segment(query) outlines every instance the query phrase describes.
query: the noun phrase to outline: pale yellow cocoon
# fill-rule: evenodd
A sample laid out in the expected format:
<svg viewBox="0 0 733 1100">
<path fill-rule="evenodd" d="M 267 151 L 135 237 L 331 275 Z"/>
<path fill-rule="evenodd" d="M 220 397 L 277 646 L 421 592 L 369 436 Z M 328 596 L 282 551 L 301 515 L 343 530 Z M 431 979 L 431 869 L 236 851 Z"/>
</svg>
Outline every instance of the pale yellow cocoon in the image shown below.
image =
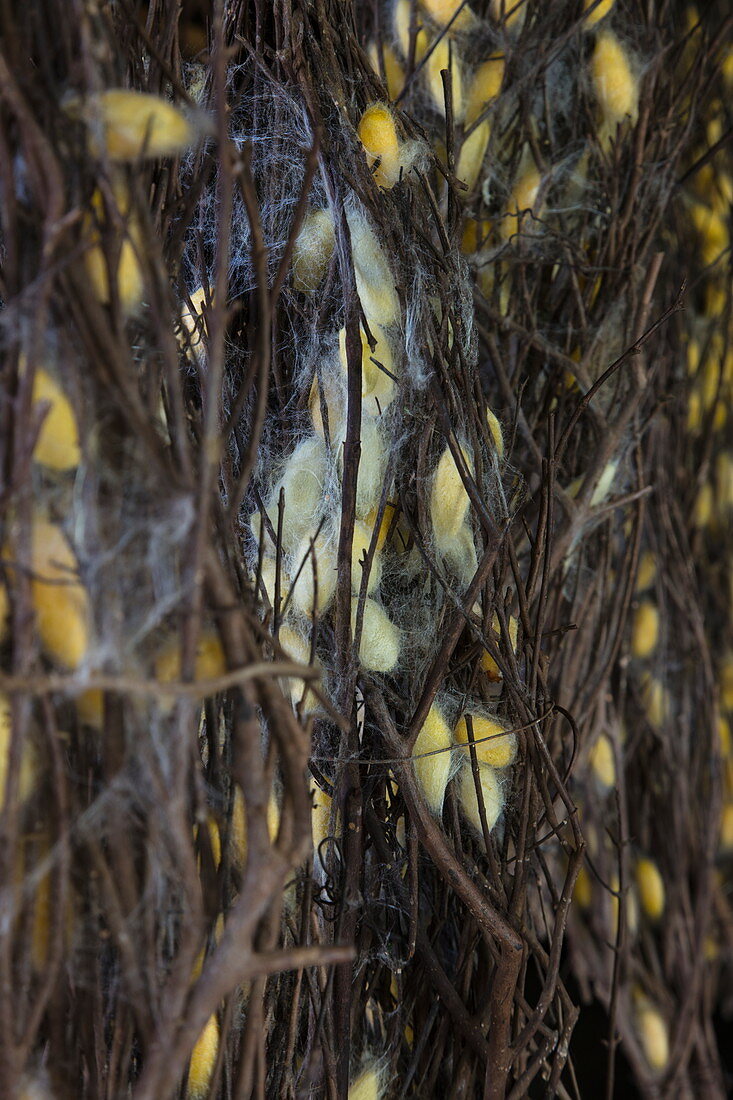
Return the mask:
<svg viewBox="0 0 733 1100">
<path fill-rule="evenodd" d="M 381 497 L 387 463 L 387 451 L 378 418 L 367 417 L 362 421 L 361 434 L 361 451 L 357 476 L 356 497 L 356 504 L 355 508 L 357 517 L 366 517 L 378 504 Z M 342 464 L 343 453 L 340 458 Z"/>
<path fill-rule="evenodd" d="M 399 181 L 402 164 L 400 153 L 400 145 L 393 114 L 387 105 L 379 103 L 371 104 L 364 112 L 358 126 L 358 135 L 364 149 L 369 167 L 376 165 L 373 172 L 373 177 L 378 186 L 387 189 L 391 188 Z"/>
<path fill-rule="evenodd" d="M 356 1079 L 349 1087 L 348 1094 L 348 1100 L 381 1100 L 383 1094 L 382 1081 L 382 1076 L 376 1062 L 374 1064 L 364 1069 Z"/>
<path fill-rule="evenodd" d="M 216 1015 L 212 1015 L 205 1026 L 198 1039 L 191 1054 L 188 1071 L 188 1077 L 186 1089 L 186 1096 L 192 1100 L 200 1100 L 208 1094 L 212 1076 L 218 1053 L 220 1036 L 218 1021 Z"/>
<path fill-rule="evenodd" d="M 420 9 L 417 3 L 412 0 L 396 0 L 393 10 L 393 24 L 395 37 L 403 55 L 407 60 L 409 52 L 410 32 L 410 25 L 413 18 L 413 7 L 416 33 L 420 31 L 422 25 Z"/>
<path fill-rule="evenodd" d="M 34 461 L 51 469 L 63 472 L 75 469 L 79 464 L 81 458 L 77 422 L 72 406 L 62 390 L 46 370 L 39 367 L 34 373 L 32 398 L 34 406 L 44 403 L 48 405 L 45 412 L 33 453 Z"/>
<path fill-rule="evenodd" d="M 389 618 L 381 605 L 371 598 L 367 598 L 364 604 L 362 632 L 359 648 L 359 658 L 364 670 L 380 672 L 389 672 L 394 669 L 399 659 L 401 644 L 401 634 L 399 629 Z M 351 603 L 351 629 L 353 635 L 356 625 L 358 598 L 354 597 Z"/>
<path fill-rule="evenodd" d="M 41 646 L 48 657 L 63 668 L 76 670 L 85 658 L 89 644 L 90 609 L 88 595 L 80 581 L 78 561 L 60 527 L 37 518 L 32 527 L 31 594 Z"/>
<path fill-rule="evenodd" d="M 479 762 L 499 769 L 509 766 L 514 762 L 517 752 L 517 740 L 515 734 L 507 731 L 505 726 L 498 719 L 478 714 L 471 714 L 472 724 L 476 755 Z M 462 716 L 453 732 L 457 745 L 469 745 L 467 718 Z M 469 749 L 463 751 L 465 757 L 470 760 Z"/>
<path fill-rule="evenodd" d="M 10 700 L 4 693 L 0 692 L 0 812 L 4 809 L 12 734 L 12 716 Z M 20 767 L 17 776 L 17 804 L 22 805 L 31 795 L 34 789 L 38 770 L 38 764 L 32 747 L 28 740 L 27 736 L 23 736 L 21 750 Z"/>
<path fill-rule="evenodd" d="M 634 1014 L 638 1039 L 645 1058 L 650 1068 L 656 1073 L 660 1073 L 667 1067 L 669 1060 L 669 1042 L 667 1026 L 661 1014 L 643 994 L 637 990 L 634 994 Z"/>
<path fill-rule="evenodd" d="M 221 858 L 222 850 L 220 833 L 218 825 L 214 817 L 210 813 L 207 818 L 207 829 L 209 836 L 209 841 L 215 866 L 218 868 L 221 862 Z"/>
<path fill-rule="evenodd" d="M 405 71 L 397 55 L 390 45 L 384 44 L 381 51 L 384 73 L 384 78 L 390 100 L 394 102 L 400 94 L 405 84 Z M 368 55 L 373 69 L 376 74 L 381 76 L 379 49 L 376 42 L 371 42 L 368 48 Z"/>
<path fill-rule="evenodd" d="M 362 348 L 362 411 L 372 416 L 378 415 L 386 409 L 395 395 L 395 384 L 392 377 L 395 373 L 392 351 L 389 340 L 380 326 L 370 322 L 369 327 L 376 344 L 373 353 L 364 330 L 360 329 Z M 339 333 L 339 357 L 344 373 L 348 370 L 346 350 L 346 331 L 343 327 Z M 329 406 L 329 428 L 331 419 Z"/>
<path fill-rule="evenodd" d="M 655 556 L 652 551 L 646 551 L 641 554 L 639 560 L 635 590 L 638 595 L 649 588 L 655 582 L 657 569 Z"/>
<path fill-rule="evenodd" d="M 688 399 L 687 430 L 694 434 L 699 434 L 702 427 L 704 414 L 702 399 L 699 389 L 694 389 L 689 392 Z"/>
<path fill-rule="evenodd" d="M 296 290 L 305 293 L 314 293 L 326 274 L 335 246 L 335 233 L 333 221 L 330 211 L 325 208 L 311 210 L 307 213 L 295 240 L 292 261 L 293 285 Z"/>
<path fill-rule="evenodd" d="M 467 92 L 465 112 L 465 126 L 469 127 L 497 97 L 500 92 L 504 76 L 505 66 L 505 60 L 503 56 L 496 56 L 488 59 L 477 67 L 475 71 Z"/>
<path fill-rule="evenodd" d="M 618 467 L 618 462 L 614 460 L 607 464 L 603 471 L 590 500 L 590 506 L 595 507 L 604 502 L 612 490 Z"/>
<path fill-rule="evenodd" d="M 705 266 L 712 265 L 729 246 L 730 240 L 727 217 L 701 203 L 694 203 L 690 209 L 691 220 L 701 239 L 701 259 Z"/>
<path fill-rule="evenodd" d="M 490 137 L 490 128 L 488 120 L 484 120 L 475 127 L 463 140 L 455 169 L 455 175 L 465 186 L 468 192 L 472 192 L 476 187 L 484 160 Z"/>
<path fill-rule="evenodd" d="M 493 829 L 503 809 L 504 797 L 496 771 L 488 765 L 479 765 L 479 778 L 484 805 L 488 831 Z M 482 833 L 481 817 L 472 768 L 470 761 L 462 765 L 458 780 L 458 796 L 461 810 L 476 831 Z"/>
<path fill-rule="evenodd" d="M 733 49 L 729 48 L 726 51 L 721 64 L 721 73 L 725 83 L 728 88 L 733 88 Z"/>
<path fill-rule="evenodd" d="M 386 255 L 367 219 L 360 211 L 346 210 L 350 234 L 357 290 L 365 315 L 378 324 L 385 325 L 393 324 L 399 319 L 400 309 L 394 278 Z"/>
<path fill-rule="evenodd" d="M 652 922 L 659 921 L 664 911 L 665 905 L 665 890 L 664 881 L 658 867 L 654 861 L 646 857 L 642 857 L 637 861 L 635 869 L 635 877 L 640 904 L 644 914 Z"/>
<path fill-rule="evenodd" d="M 701 353 L 699 341 L 693 337 L 690 340 L 687 346 L 686 364 L 688 373 L 692 378 L 696 375 L 700 364 Z"/>
<path fill-rule="evenodd" d="M 124 317 L 132 314 L 142 303 L 145 287 L 142 269 L 138 257 L 144 249 L 141 231 L 136 219 L 129 215 L 130 199 L 122 187 L 118 185 L 115 196 L 120 213 L 125 223 L 125 232 L 122 239 L 117 241 L 116 265 L 115 276 L 119 303 Z M 107 258 L 101 243 L 99 224 L 107 221 L 101 192 L 96 191 L 91 200 L 91 206 L 96 216 L 87 215 L 83 221 L 84 237 L 90 243 L 83 256 L 85 269 L 95 295 L 102 304 L 107 305 L 112 301 Z"/>
<path fill-rule="evenodd" d="M 104 693 L 101 689 L 90 688 L 80 694 L 75 700 L 75 706 L 78 717 L 81 722 L 97 730 L 102 730 L 104 723 Z"/>
<path fill-rule="evenodd" d="M 435 45 L 425 63 L 425 75 L 430 96 L 434 106 L 441 114 L 445 115 L 445 96 L 441 71 L 449 69 L 453 116 L 459 122 L 463 117 L 465 108 L 461 62 L 457 51 L 451 48 L 449 38 L 443 37 Z"/>
<path fill-rule="evenodd" d="M 492 223 L 487 220 L 479 220 L 467 217 L 464 222 L 461 244 L 461 251 L 465 254 L 471 254 L 486 247 L 492 228 Z M 436 308 L 436 313 L 440 312 Z"/>
<path fill-rule="evenodd" d="M 227 670 L 226 659 L 219 635 L 211 629 L 206 629 L 201 632 L 197 641 L 194 669 L 194 681 L 214 679 L 221 677 Z M 179 638 L 174 638 L 162 649 L 155 662 L 155 675 L 157 680 L 163 683 L 179 680 L 181 675 L 181 647 Z"/>
<path fill-rule="evenodd" d="M 615 0 L 602 0 L 593 8 L 595 0 L 583 0 L 583 8 L 588 14 L 584 24 L 585 30 L 594 26 L 609 14 L 614 5 Z"/>
<path fill-rule="evenodd" d="M 243 794 L 240 785 L 234 785 L 232 812 L 229 839 L 229 851 L 232 865 L 241 873 L 246 865 L 248 848 L 246 812 Z M 275 791 L 271 790 L 266 811 L 266 821 L 269 840 L 274 843 L 279 831 L 280 819 L 280 809 Z"/>
<path fill-rule="evenodd" d="M 532 220 L 532 214 L 539 217 L 539 211 L 534 210 L 542 181 L 539 171 L 536 167 L 532 166 L 522 172 L 516 180 L 506 208 L 505 215 L 501 222 L 501 233 L 505 240 L 510 238 L 523 229 L 527 229 L 528 225 Z"/>
<path fill-rule="evenodd" d="M 440 707 L 433 704 L 417 737 L 412 750 L 413 764 L 416 778 L 431 812 L 439 816 L 442 811 L 445 792 L 450 775 L 452 763 L 451 747 L 452 743 L 451 732 Z M 420 754 L 433 753 L 436 755 L 424 756 Z"/>
<path fill-rule="evenodd" d="M 448 570 L 458 580 L 460 587 L 467 588 L 473 579 L 478 568 L 478 559 L 472 530 L 468 523 L 464 523 L 455 535 L 450 538 L 446 538 L 438 547 L 443 557 L 444 564 Z"/>
<path fill-rule="evenodd" d="M 395 505 L 387 502 L 381 522 L 377 537 L 376 552 L 379 553 L 383 548 L 393 520 L 394 513 L 398 510 Z M 367 515 L 364 521 L 372 532 L 377 521 L 378 511 L 378 506 L 375 506 Z"/>
<path fill-rule="evenodd" d="M 504 443 L 501 425 L 498 419 L 491 409 L 487 408 L 486 414 L 489 430 L 495 446 L 500 462 L 504 456 Z"/>
<path fill-rule="evenodd" d="M 364 567 L 362 563 L 366 558 L 372 538 L 373 526 L 365 520 L 355 520 L 352 548 L 352 566 L 351 575 L 352 593 L 359 594 Z M 371 562 L 367 586 L 367 595 L 372 595 L 379 586 L 382 570 L 382 562 L 380 552 L 375 545 L 375 552 Z"/>
<path fill-rule="evenodd" d="M 189 347 L 194 351 L 203 350 L 206 332 L 206 327 L 203 321 L 207 300 L 211 301 L 211 290 L 207 291 L 205 287 L 199 287 L 189 295 L 190 305 L 186 302 L 182 308 L 180 317 L 181 321 L 181 332 L 178 339 L 181 346 Z"/>
<path fill-rule="evenodd" d="M 605 125 L 613 129 L 628 116 L 635 123 L 638 112 L 638 82 L 633 73 L 629 57 L 624 47 L 611 31 L 605 30 L 598 34 L 591 62 L 591 75 L 595 93 L 601 109 Z"/>
<path fill-rule="evenodd" d="M 301 442 L 288 458 L 279 480 L 273 488 L 266 502 L 266 511 L 276 536 L 278 529 L 280 491 L 284 490 L 284 508 L 282 520 L 282 545 L 286 554 L 292 554 L 307 535 L 316 530 L 318 514 L 322 505 L 328 469 L 326 451 L 323 438 L 315 433 Z"/>
<path fill-rule="evenodd" d="M 661 727 L 669 716 L 670 708 L 669 694 L 661 682 L 649 674 L 645 674 L 642 678 L 642 704 L 648 720 L 653 727 L 657 729 Z"/>
<path fill-rule="evenodd" d="M 619 463 L 615 460 L 608 463 L 604 468 L 595 486 L 589 502 L 589 507 L 595 507 L 603 503 L 612 489 Z M 584 484 L 585 477 L 581 475 L 570 484 L 567 491 L 571 497 L 576 498 Z"/>
<path fill-rule="evenodd" d="M 110 89 L 87 97 L 83 103 L 82 112 L 90 130 L 90 144 L 98 155 L 103 150 L 112 161 L 135 161 L 142 157 L 153 158 L 180 154 L 193 143 L 197 135 L 196 129 L 182 111 L 169 102 L 155 95 L 124 89 Z"/>
<path fill-rule="evenodd" d="M 332 445 L 338 445 L 345 438 L 346 418 L 346 399 L 345 380 L 342 376 L 338 376 L 328 363 L 321 369 L 320 382 L 318 375 L 314 375 L 309 395 L 309 408 L 315 432 L 325 441 L 325 432 L 321 404 L 321 392 L 325 400 L 328 423 L 329 438 Z"/>
<path fill-rule="evenodd" d="M 708 356 L 703 364 L 700 393 L 704 410 L 709 411 L 720 397 L 724 391 L 722 387 L 721 366 L 720 360 L 715 356 Z"/>
<path fill-rule="evenodd" d="M 317 858 L 321 847 L 331 834 L 330 826 L 332 803 L 332 798 L 323 791 L 312 779 L 310 787 L 312 797 L 311 820 L 312 840 L 314 852 Z"/>
<path fill-rule="evenodd" d="M 497 663 L 488 651 L 483 650 L 480 660 L 480 666 L 487 675 L 489 680 L 493 682 L 500 682 L 503 677 Z M 507 627 L 512 649 L 516 652 L 518 633 L 518 620 L 513 616 L 508 616 Z M 501 638 L 501 629 L 498 616 L 495 612 L 492 616 L 491 628 L 493 633 Z"/>
<path fill-rule="evenodd" d="M 616 784 L 616 771 L 613 745 L 610 738 L 605 734 L 601 734 L 590 751 L 589 758 L 589 763 L 594 776 L 599 785 L 605 790 L 610 790 Z"/>
<path fill-rule="evenodd" d="M 450 448 L 446 446 L 435 470 L 430 499 L 430 513 L 435 538 L 439 551 L 443 552 L 445 548 L 456 535 L 464 523 L 469 509 L 470 499 Z M 463 445 L 460 449 L 469 474 L 472 474 L 472 463 L 467 449 Z"/>
<path fill-rule="evenodd" d="M 640 603 L 634 615 L 631 640 L 631 651 L 634 658 L 643 659 L 650 657 L 656 649 L 659 640 L 660 624 L 659 610 L 651 600 L 645 598 Z"/>
<path fill-rule="evenodd" d="M 290 595 L 293 606 L 302 613 L 309 617 L 315 613 L 322 614 L 327 608 L 334 594 L 336 582 L 336 561 L 337 549 L 332 539 L 320 533 L 314 541 L 311 553 L 311 540 L 308 536 L 303 539 L 293 556 L 290 572 L 294 578 L 300 568 L 299 575 L 292 585 Z M 314 557 L 316 574 L 314 579 Z"/>
<path fill-rule="evenodd" d="M 280 627 L 278 638 L 280 645 L 289 658 L 298 664 L 309 665 L 311 645 L 309 640 L 290 626 L 286 624 Z M 284 679 L 285 688 L 295 706 L 303 699 L 303 713 L 309 713 L 318 707 L 318 700 L 312 690 L 306 688 L 306 683 L 302 678 L 292 677 Z"/>
</svg>

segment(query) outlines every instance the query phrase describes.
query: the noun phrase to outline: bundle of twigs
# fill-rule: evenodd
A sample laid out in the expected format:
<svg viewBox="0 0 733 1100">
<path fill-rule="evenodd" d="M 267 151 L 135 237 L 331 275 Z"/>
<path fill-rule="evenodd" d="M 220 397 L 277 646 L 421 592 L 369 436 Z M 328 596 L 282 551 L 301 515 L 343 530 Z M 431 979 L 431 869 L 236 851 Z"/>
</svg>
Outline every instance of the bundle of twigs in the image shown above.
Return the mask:
<svg viewBox="0 0 733 1100">
<path fill-rule="evenodd" d="M 727 237 L 731 203 L 728 24 L 715 4 L 701 18 L 675 2 L 525 4 L 292 0 L 179 4 L 43 4 L 0 8 L 0 177 L 3 238 L 0 435 L 0 1091 L 6 1096 L 419 1097 L 613 1094 L 620 1049 L 642 1096 L 726 1094 L 715 1027 L 730 1004 L 731 915 L 724 874 L 733 845 L 731 747 L 725 712 L 733 707 L 729 527 L 733 480 L 727 411 L 733 379 Z M 602 1031 L 572 1033 L 594 998 L 605 1012 Z"/>
</svg>

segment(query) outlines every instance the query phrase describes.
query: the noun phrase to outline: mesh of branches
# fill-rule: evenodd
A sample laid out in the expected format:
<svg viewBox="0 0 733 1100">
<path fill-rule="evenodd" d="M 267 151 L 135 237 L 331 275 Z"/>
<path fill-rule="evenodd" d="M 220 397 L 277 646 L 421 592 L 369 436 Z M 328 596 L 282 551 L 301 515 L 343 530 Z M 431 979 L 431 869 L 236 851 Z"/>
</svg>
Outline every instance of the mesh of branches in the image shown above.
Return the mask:
<svg viewBox="0 0 733 1100">
<path fill-rule="evenodd" d="M 730 643 L 729 486 L 726 461 L 730 297 L 726 244 L 711 258 L 707 212 L 729 169 L 723 5 L 696 21 L 677 3 L 620 3 L 611 18 L 641 84 L 638 117 L 603 137 L 589 72 L 597 37 L 577 3 L 526 4 L 519 19 L 477 2 L 469 26 L 440 27 L 442 7 L 319 0 L 188 5 L 47 3 L 42 19 L 34 6 L 0 13 L 0 172 L 3 238 L 0 528 L 2 551 L 0 690 L 5 701 L 0 830 L 0 1086 L 6 1096 L 386 1096 L 580 1096 L 571 1035 L 584 1005 L 599 999 L 609 1021 L 593 1052 L 609 1097 L 621 1045 L 641 1095 L 725 1095 L 712 1015 L 730 1002 L 730 912 L 719 829 L 730 792 L 718 729 Z M 117 164 L 83 105 L 119 86 L 155 94 L 187 111 L 195 138 L 181 154 Z M 480 745 L 454 743 L 413 760 L 414 745 L 437 707 L 452 728 L 463 713 L 489 714 L 516 735 L 517 759 L 498 773 L 496 815 L 484 792 Z M 456 78 L 499 51 L 506 64 L 477 183 L 467 188 L 457 174 L 466 135 Z M 384 46 L 400 57 L 401 87 L 391 96 L 401 144 L 411 150 L 396 187 L 378 187 L 356 133 L 367 105 L 386 100 Z M 81 452 L 64 470 L 39 460 L 47 409 L 38 398 L 39 371 L 54 377 L 72 406 Z M 438 464 L 447 448 L 467 501 L 460 554 L 438 545 L 433 494 Z M 327 212 L 334 241 L 314 287 L 292 270 L 312 211 Z M 665 884 L 664 916 L 650 917 L 637 873 L 640 854 L 654 859 Z M 291 474 L 316 449 L 325 474 L 310 513 Z M 396 658 L 381 672 L 369 656 L 376 599 Z M 385 408 L 367 404 L 363 378 L 376 368 L 395 384 Z M 643 653 L 635 641 L 642 600 L 658 609 L 658 635 Z M 438 814 L 430 808 L 424 776 L 451 756 Z M 645 1030 L 651 1013 L 669 1044 L 657 1065 Z M 538 182 L 525 210 L 512 195 L 531 166 Z M 479 829 L 465 812 L 467 786 L 478 808 Z M 429 61 L 450 40 L 443 74 Z"/>
</svg>

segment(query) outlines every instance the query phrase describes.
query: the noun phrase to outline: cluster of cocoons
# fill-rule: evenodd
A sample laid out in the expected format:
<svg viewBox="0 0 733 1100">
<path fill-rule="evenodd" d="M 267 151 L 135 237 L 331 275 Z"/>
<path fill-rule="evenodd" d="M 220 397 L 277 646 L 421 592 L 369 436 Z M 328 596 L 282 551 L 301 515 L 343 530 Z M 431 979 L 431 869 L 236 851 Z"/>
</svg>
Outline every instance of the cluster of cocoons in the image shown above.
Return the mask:
<svg viewBox="0 0 733 1100">
<path fill-rule="evenodd" d="M 387 326 L 395 324 L 399 320 L 400 308 L 395 279 L 386 254 L 366 215 L 354 206 L 348 206 L 347 217 L 357 289 L 362 306 L 370 324 Z M 311 295 L 317 290 L 326 274 L 335 248 L 335 229 L 331 212 L 324 208 L 308 211 L 294 243 L 293 262 L 293 283 L 295 290 Z"/>
<path fill-rule="evenodd" d="M 432 705 L 413 745 L 412 756 L 415 775 L 427 804 L 433 814 L 441 817 L 446 790 L 452 776 L 456 773 L 456 794 L 462 813 L 478 834 L 482 834 L 481 816 L 475 778 L 469 752 L 469 721 L 471 726 L 478 765 L 478 777 L 487 828 L 492 831 L 504 808 L 503 771 L 514 763 L 517 751 L 516 735 L 493 716 L 479 712 L 463 714 L 453 729 L 448 719 L 450 703 L 446 700 Z"/>
<path fill-rule="evenodd" d="M 324 338 L 306 401 L 312 429 L 280 463 L 280 467 L 264 495 L 264 517 L 254 512 L 250 527 L 257 542 L 264 541 L 264 555 L 258 563 L 262 592 L 279 617 L 281 647 L 301 663 L 309 663 L 312 620 L 328 614 L 336 589 L 349 368 L 347 331 L 343 328 L 333 337 Z M 393 333 L 402 313 L 394 275 L 385 250 L 363 209 L 351 201 L 345 210 L 357 291 L 364 316 L 360 327 L 361 363 L 360 453 L 357 473 L 351 560 L 351 635 L 359 635 L 357 655 L 361 668 L 370 673 L 390 673 L 397 667 L 403 648 L 403 632 L 380 599 L 386 536 L 392 514 L 388 506 L 379 531 L 374 534 L 386 474 L 389 444 L 388 414 L 399 388 L 401 354 Z M 363 114 L 356 128 L 376 183 L 385 190 L 394 186 L 408 171 L 417 146 L 403 139 L 390 106 L 374 102 Z M 336 229 L 330 208 L 314 206 L 307 211 L 293 244 L 292 287 L 297 294 L 315 295 L 334 260 Z M 305 714 L 316 708 L 314 693 L 303 690 L 303 682 L 293 678 L 284 688 Z"/>
<path fill-rule="evenodd" d="M 201 113 L 185 112 L 159 96 L 120 88 L 104 91 L 84 98 L 70 97 L 64 105 L 68 113 L 83 120 L 87 127 L 90 151 L 95 155 L 106 159 L 115 165 L 178 155 L 186 151 L 209 127 L 208 119 Z M 146 250 L 145 236 L 133 209 L 132 201 L 126 182 L 116 169 L 113 184 L 114 209 L 107 208 L 110 198 L 95 190 L 82 223 L 82 234 L 85 245 L 84 264 L 89 282 L 98 300 L 105 305 L 110 304 L 114 292 L 123 316 L 132 315 L 143 302 L 145 283 L 141 262 Z"/>
</svg>

